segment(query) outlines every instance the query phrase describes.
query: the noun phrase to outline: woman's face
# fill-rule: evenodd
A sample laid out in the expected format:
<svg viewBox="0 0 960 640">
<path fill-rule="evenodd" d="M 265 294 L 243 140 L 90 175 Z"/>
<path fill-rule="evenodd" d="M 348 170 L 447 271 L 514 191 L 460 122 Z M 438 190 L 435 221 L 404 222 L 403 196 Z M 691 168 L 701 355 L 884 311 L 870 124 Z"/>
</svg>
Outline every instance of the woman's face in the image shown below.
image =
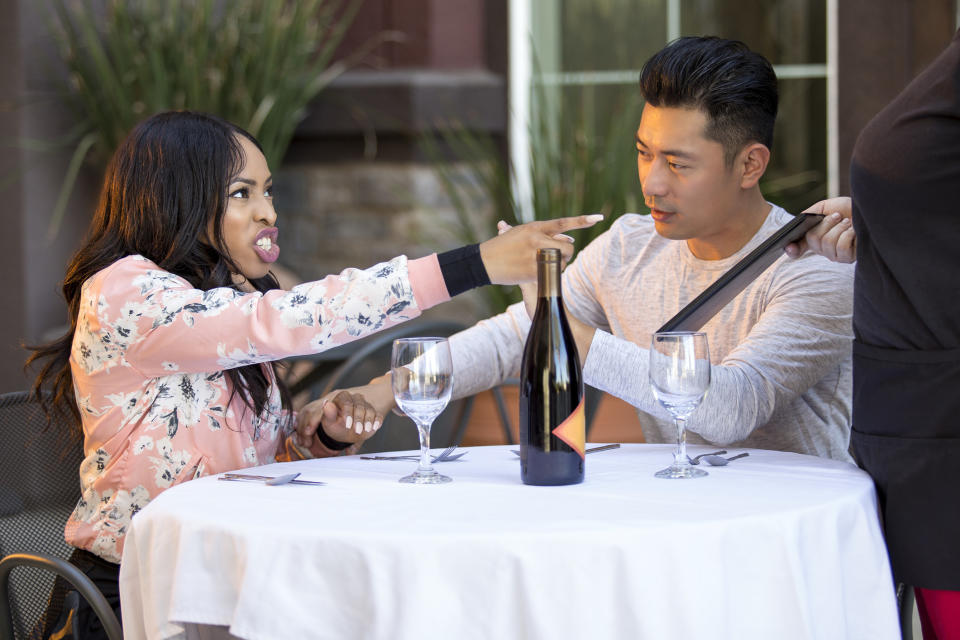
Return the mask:
<svg viewBox="0 0 960 640">
<path fill-rule="evenodd" d="M 222 224 L 222 233 L 228 255 L 240 269 L 243 276 L 248 280 L 263 277 L 268 273 L 270 266 L 279 256 L 279 246 L 277 242 L 276 213 L 273 206 L 272 193 L 272 178 L 263 153 L 246 137 L 237 135 L 245 158 L 243 166 L 237 175 L 232 178 L 228 186 L 227 205 Z M 212 220 L 207 235 L 214 237 Z"/>
</svg>

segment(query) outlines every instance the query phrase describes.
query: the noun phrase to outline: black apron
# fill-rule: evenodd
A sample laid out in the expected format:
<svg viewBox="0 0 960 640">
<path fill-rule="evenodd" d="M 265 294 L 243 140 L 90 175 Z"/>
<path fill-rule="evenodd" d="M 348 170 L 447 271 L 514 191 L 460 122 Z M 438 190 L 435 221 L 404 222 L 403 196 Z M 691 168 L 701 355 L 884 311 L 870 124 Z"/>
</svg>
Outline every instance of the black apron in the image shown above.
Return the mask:
<svg viewBox="0 0 960 640">
<path fill-rule="evenodd" d="M 875 480 L 884 520 L 884 526 L 893 572 L 897 581 L 932 589 L 960 590 L 960 418 L 960 350 L 920 351 L 883 349 L 857 342 L 854 346 L 854 424 L 852 446 L 857 461 Z"/>
<path fill-rule="evenodd" d="M 851 165 L 854 227 L 857 235 L 857 259 L 854 290 L 853 409 L 852 449 L 858 462 L 876 481 L 895 579 L 919 587 L 960 591 L 960 30 L 949 47 L 865 127 L 857 141 Z"/>
</svg>

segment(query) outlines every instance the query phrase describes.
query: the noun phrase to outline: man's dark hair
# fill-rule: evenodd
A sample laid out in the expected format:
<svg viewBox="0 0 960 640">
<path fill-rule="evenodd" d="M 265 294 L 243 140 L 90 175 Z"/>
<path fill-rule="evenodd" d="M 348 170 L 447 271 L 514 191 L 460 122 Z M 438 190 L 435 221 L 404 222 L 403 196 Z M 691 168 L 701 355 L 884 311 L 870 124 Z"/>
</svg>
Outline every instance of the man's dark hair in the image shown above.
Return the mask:
<svg viewBox="0 0 960 640">
<path fill-rule="evenodd" d="M 772 150 L 774 125 L 778 106 L 777 80 L 771 64 L 761 55 L 750 50 L 743 42 L 715 37 L 683 37 L 672 42 L 649 59 L 640 73 L 640 90 L 646 102 L 655 107 L 676 107 L 701 109 L 709 116 L 705 136 L 722 144 L 728 166 L 745 144 L 758 141 Z"/>
</svg>

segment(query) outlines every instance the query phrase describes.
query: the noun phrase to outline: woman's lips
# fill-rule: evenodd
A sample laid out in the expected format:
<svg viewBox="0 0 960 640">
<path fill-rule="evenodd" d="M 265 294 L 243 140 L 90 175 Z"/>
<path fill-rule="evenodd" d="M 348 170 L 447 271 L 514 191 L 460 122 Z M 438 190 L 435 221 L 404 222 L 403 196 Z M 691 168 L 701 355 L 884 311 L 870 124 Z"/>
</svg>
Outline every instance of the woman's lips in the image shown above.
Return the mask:
<svg viewBox="0 0 960 640">
<path fill-rule="evenodd" d="M 277 227 L 271 227 L 260 231 L 256 236 L 253 248 L 261 260 L 267 263 L 275 262 L 279 256 L 280 248 L 277 243 L 278 231 Z"/>
</svg>

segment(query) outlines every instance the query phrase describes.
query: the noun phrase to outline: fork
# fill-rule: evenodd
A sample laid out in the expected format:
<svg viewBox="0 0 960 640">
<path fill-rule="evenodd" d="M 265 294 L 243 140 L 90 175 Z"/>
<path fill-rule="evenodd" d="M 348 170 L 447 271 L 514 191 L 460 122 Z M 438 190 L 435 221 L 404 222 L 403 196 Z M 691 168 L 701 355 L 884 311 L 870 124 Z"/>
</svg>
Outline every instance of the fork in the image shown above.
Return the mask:
<svg viewBox="0 0 960 640">
<path fill-rule="evenodd" d="M 610 444 L 589 448 L 584 451 L 587 454 L 603 451 L 619 448 L 621 445 L 618 443 L 614 443 Z M 511 450 L 511 452 L 518 456 L 522 455 L 519 450 Z"/>
<path fill-rule="evenodd" d="M 467 451 L 454 455 L 450 455 L 457 449 L 458 445 L 454 444 L 445 449 L 445 450 L 431 459 L 433 463 L 457 460 L 468 452 Z M 420 455 L 403 455 L 399 456 L 360 456 L 361 459 L 368 460 L 420 460 Z"/>
</svg>

